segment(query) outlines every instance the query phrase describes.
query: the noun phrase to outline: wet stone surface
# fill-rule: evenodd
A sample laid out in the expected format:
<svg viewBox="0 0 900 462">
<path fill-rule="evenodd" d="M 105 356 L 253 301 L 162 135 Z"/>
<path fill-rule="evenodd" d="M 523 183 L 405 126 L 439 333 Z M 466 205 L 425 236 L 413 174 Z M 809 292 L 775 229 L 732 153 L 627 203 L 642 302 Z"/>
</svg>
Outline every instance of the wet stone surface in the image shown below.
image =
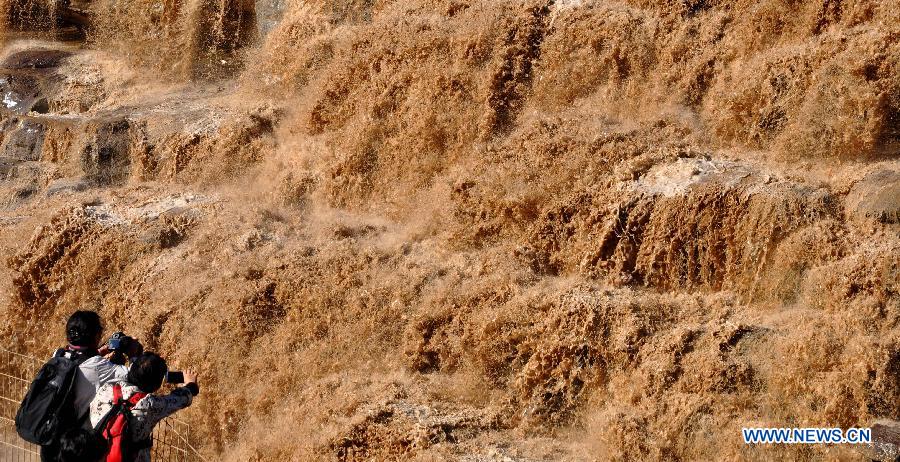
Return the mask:
<svg viewBox="0 0 900 462">
<path fill-rule="evenodd" d="M 19 121 L 16 126 L 8 130 L 0 143 L 0 157 L 11 159 L 15 161 L 35 161 L 40 160 L 45 131 L 43 126 L 34 122 L 24 121 Z"/>
<path fill-rule="evenodd" d="M 880 222 L 894 224 L 900 223 L 900 171 L 884 169 L 871 172 L 854 185 L 847 197 L 846 204 L 848 214 L 860 218 L 874 219 Z"/>
</svg>

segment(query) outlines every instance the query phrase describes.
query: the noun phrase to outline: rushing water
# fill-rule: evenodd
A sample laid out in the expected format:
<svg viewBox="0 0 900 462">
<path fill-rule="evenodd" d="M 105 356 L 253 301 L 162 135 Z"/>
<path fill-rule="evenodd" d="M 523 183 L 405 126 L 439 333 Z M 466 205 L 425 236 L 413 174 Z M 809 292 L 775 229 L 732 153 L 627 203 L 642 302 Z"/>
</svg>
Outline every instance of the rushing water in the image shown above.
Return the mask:
<svg viewBox="0 0 900 462">
<path fill-rule="evenodd" d="M 896 1 L 837 2 L 768 0 L 644 1 L 407 0 L 403 1 L 94 0 L 81 3 L 93 25 L 80 43 L 13 38 L 0 49 L 3 106 L 15 103 L 6 86 L 33 96 L 17 114 L 0 107 L 0 295 L 0 338 L 41 356 L 61 341 L 60 320 L 78 306 L 98 309 L 111 330 L 126 329 L 180 365 L 200 368 L 203 392 L 187 415 L 211 460 L 334 460 L 851 459 L 852 447 L 746 446 L 737 436 L 743 426 L 865 426 L 876 418 L 899 415 L 900 238 L 896 232 L 900 181 L 900 49 Z M 34 2 L 0 0 L 9 21 L 41 31 Z"/>
</svg>

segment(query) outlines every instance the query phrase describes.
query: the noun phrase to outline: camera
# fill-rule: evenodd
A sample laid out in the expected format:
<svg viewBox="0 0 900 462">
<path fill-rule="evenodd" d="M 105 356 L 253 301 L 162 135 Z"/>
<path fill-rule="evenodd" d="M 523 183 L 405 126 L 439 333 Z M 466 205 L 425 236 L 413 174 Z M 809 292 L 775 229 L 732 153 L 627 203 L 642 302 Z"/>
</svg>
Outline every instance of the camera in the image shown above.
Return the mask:
<svg viewBox="0 0 900 462">
<path fill-rule="evenodd" d="M 108 342 L 108 347 L 110 351 L 126 354 L 130 348 L 134 343 L 134 339 L 128 336 L 123 332 L 115 332 L 110 338 Z"/>
</svg>

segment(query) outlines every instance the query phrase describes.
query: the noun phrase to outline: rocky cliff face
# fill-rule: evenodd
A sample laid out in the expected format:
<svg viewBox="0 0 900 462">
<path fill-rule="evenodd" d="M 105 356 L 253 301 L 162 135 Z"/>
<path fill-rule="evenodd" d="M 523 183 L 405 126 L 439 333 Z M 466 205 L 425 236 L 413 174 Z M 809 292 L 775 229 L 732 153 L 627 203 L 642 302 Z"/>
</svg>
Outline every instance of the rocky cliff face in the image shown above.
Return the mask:
<svg viewBox="0 0 900 462">
<path fill-rule="evenodd" d="M 398 459 L 523 460 L 855 458 L 850 447 L 749 447 L 739 439 L 744 426 L 866 426 L 878 418 L 900 418 L 900 109 L 900 18 L 892 2 L 412 1 L 85 1 L 69 3 L 0 0 L 6 30 L 0 35 L 0 235 L 3 343 L 41 356 L 62 341 L 62 320 L 78 307 L 99 310 L 110 331 L 124 329 L 180 365 L 200 368 L 205 392 L 185 417 L 198 432 L 204 454 L 222 460 Z"/>
</svg>

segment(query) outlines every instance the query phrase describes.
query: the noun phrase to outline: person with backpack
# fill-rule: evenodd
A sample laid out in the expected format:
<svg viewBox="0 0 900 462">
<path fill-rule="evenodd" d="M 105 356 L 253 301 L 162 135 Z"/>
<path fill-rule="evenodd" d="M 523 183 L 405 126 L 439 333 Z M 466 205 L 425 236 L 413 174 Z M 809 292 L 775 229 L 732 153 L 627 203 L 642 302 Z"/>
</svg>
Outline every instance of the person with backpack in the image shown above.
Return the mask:
<svg viewBox="0 0 900 462">
<path fill-rule="evenodd" d="M 90 405 L 98 388 L 107 382 L 122 380 L 127 376 L 128 370 L 121 359 L 128 355 L 135 356 L 143 350 L 138 341 L 131 342 L 129 352 L 117 352 L 101 351 L 100 345 L 103 333 L 103 326 L 99 315 L 92 311 L 76 311 L 69 318 L 66 324 L 67 346 L 56 351 L 51 358 L 40 370 L 31 385 L 17 413 L 15 421 L 17 431 L 21 437 L 27 441 L 41 446 L 41 460 L 45 462 L 56 462 L 59 451 L 59 440 L 63 433 L 74 428 L 91 429 L 89 417 Z M 109 358 L 120 358 L 115 363 Z"/>
<path fill-rule="evenodd" d="M 172 414 L 191 405 L 194 397 L 199 394 L 199 386 L 195 374 L 189 370 L 177 374 L 169 371 L 166 361 L 155 353 L 146 352 L 133 360 L 125 381 L 108 383 L 100 387 L 90 407 L 90 419 L 96 433 L 106 440 L 109 451 L 106 462 L 147 462 L 151 461 L 152 433 L 155 425 Z M 156 394 L 165 379 L 172 383 L 175 375 L 181 375 L 180 381 L 185 385 L 176 388 L 166 395 Z"/>
</svg>

